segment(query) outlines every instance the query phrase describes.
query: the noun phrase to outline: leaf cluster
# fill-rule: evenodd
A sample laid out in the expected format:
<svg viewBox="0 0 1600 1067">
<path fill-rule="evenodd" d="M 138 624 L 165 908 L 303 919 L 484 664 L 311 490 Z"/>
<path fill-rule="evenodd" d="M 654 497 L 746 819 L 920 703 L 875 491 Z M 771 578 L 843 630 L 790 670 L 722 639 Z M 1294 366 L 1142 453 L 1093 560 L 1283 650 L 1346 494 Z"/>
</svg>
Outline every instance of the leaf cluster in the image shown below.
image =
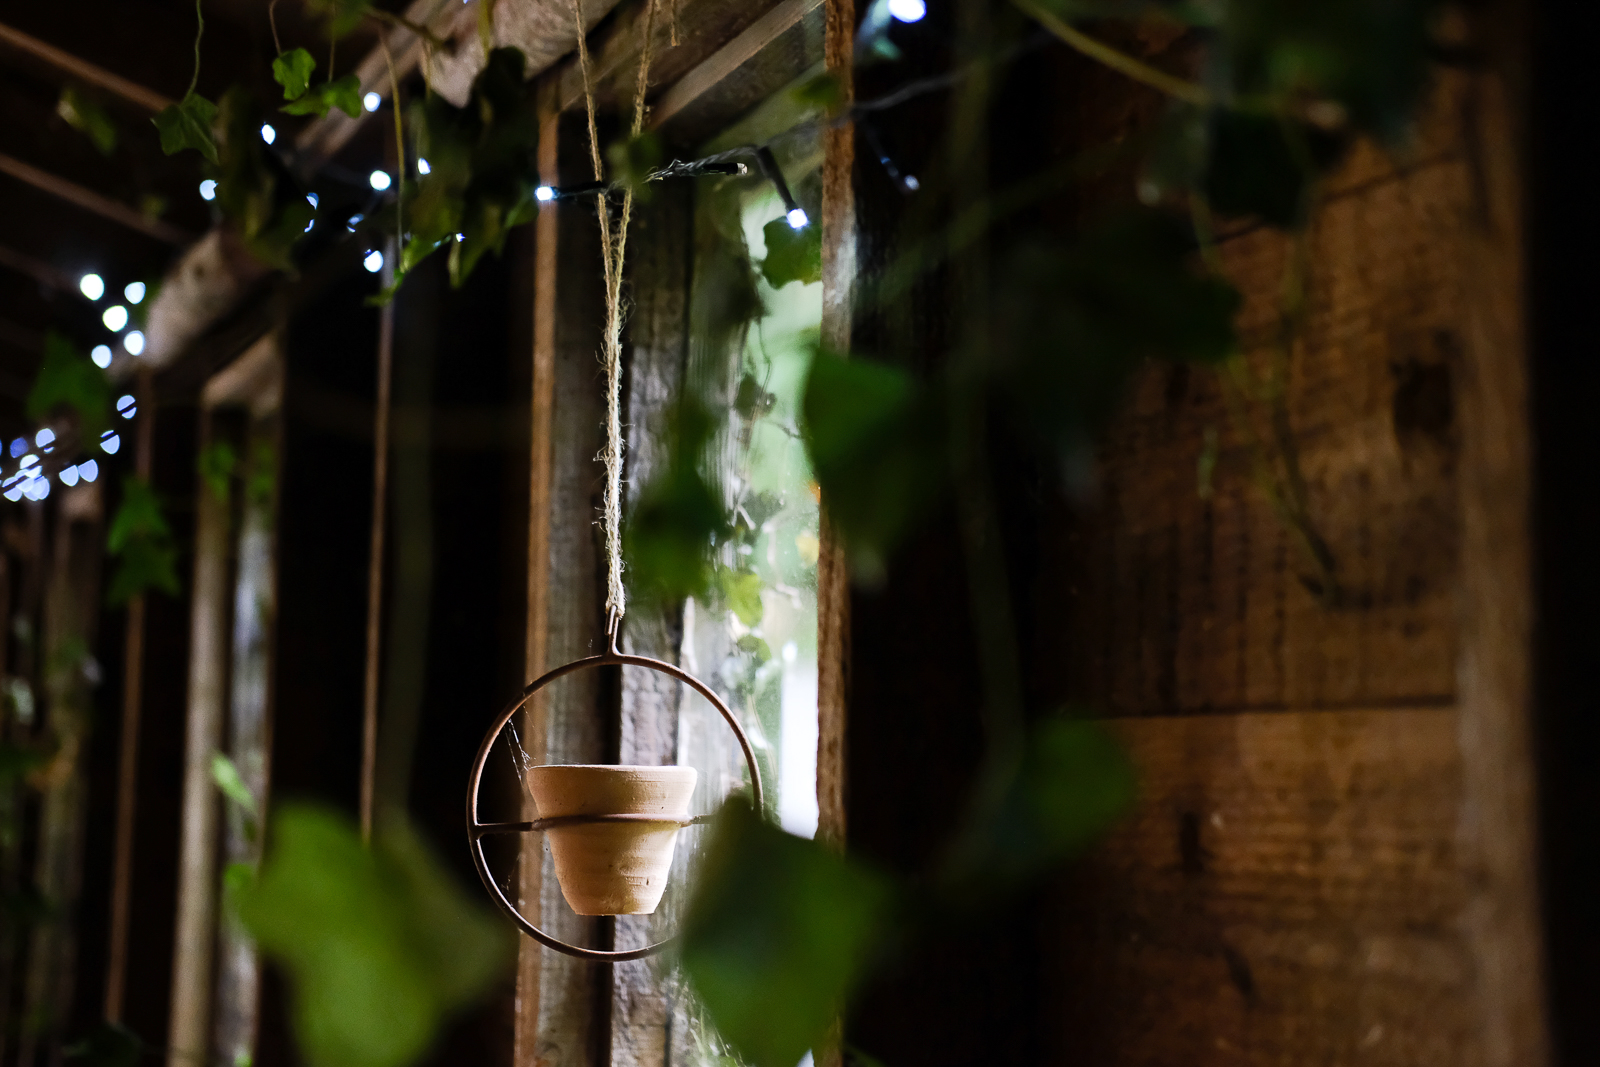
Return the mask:
<svg viewBox="0 0 1600 1067">
<path fill-rule="evenodd" d="M 722 494 L 702 475 L 702 461 L 718 425 L 706 408 L 691 397 L 681 400 L 670 430 L 665 470 L 648 484 L 629 513 L 624 530 L 624 555 L 629 561 L 629 586 L 642 600 L 671 601 L 690 596 L 705 597 L 709 591 L 709 560 L 713 547 L 727 538 L 731 531 Z"/>
<path fill-rule="evenodd" d="M 449 270 L 452 285 L 460 287 L 486 252 L 500 253 L 510 230 L 536 217 L 538 119 L 530 87 L 523 79 L 525 60 L 519 49 L 509 47 L 492 50 L 483 70 L 475 78 L 467 104 L 459 109 L 434 94 L 412 109 L 412 125 L 418 132 L 418 156 L 428 160 L 431 172 L 403 185 L 403 217 L 410 234 L 402 249 L 391 294 L 409 270 L 444 244 L 450 243 Z"/>
<path fill-rule="evenodd" d="M 268 853 L 257 878 L 237 871 L 229 879 L 230 905 L 265 953 L 281 964 L 291 978 L 294 1016 L 303 1054 L 314 1067 L 401 1067 L 425 1053 L 443 1019 L 484 993 L 509 962 L 511 946 L 504 927 L 468 898 L 414 833 L 404 826 L 387 828 L 368 849 L 349 818 L 327 807 L 301 804 L 281 806 L 273 816 Z"/>
<path fill-rule="evenodd" d="M 297 48 L 281 54 L 273 60 L 272 69 L 274 78 L 282 88 L 286 104 L 280 110 L 291 115 L 313 115 L 322 119 L 335 107 L 351 118 L 359 117 L 362 107 L 359 78 L 354 73 L 313 85 L 312 76 L 316 66 L 315 58 L 304 48 Z"/>
<path fill-rule="evenodd" d="M 124 478 L 122 501 L 109 527 L 107 551 L 120 562 L 108 589 L 107 600 L 111 605 L 120 605 L 149 589 L 156 589 L 175 597 L 181 591 L 176 570 L 177 549 L 158 497 L 146 481 L 135 476 Z"/>
<path fill-rule="evenodd" d="M 82 440 L 97 440 L 110 421 L 110 387 L 104 372 L 59 333 L 50 330 L 46 336 L 44 357 L 26 402 L 26 411 L 31 418 L 43 420 L 64 409 L 74 416 Z"/>
<path fill-rule="evenodd" d="M 57 103 L 57 114 L 72 127 L 85 135 L 102 155 L 110 156 L 117 146 L 118 131 L 108 112 L 80 86 L 70 83 L 63 88 Z"/>
<path fill-rule="evenodd" d="M 220 138 L 216 202 L 225 215 L 235 224 L 247 248 L 265 264 L 285 270 L 293 270 L 292 250 L 314 218 L 314 209 L 280 159 L 268 150 L 259 135 L 262 117 L 252 97 L 244 89 L 235 86 L 223 96 L 219 111 Z"/>
</svg>

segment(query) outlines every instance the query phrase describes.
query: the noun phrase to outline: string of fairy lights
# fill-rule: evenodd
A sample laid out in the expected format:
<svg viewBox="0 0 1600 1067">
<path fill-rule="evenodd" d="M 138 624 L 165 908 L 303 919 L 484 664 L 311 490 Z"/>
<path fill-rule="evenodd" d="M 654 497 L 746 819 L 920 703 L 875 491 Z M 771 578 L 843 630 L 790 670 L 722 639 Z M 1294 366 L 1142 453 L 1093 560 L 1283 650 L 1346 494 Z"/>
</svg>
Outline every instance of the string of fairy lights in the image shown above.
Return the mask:
<svg viewBox="0 0 1600 1067">
<path fill-rule="evenodd" d="M 796 202 L 770 147 L 780 140 L 820 125 L 860 124 L 874 155 L 897 187 L 908 195 L 921 189 L 917 178 L 898 169 L 870 121 L 871 114 L 957 82 L 971 72 L 964 69 L 915 81 L 878 100 L 859 101 L 832 118 L 803 123 L 763 144 L 747 144 L 691 161 L 675 160 L 644 175 L 645 182 L 714 176 L 744 176 L 756 172 L 771 185 L 783 204 L 785 221 L 796 231 L 811 225 L 808 213 Z M 101 474 L 99 455 L 113 455 L 121 448 L 121 436 L 115 428 L 105 430 L 97 441 L 75 443 L 91 455 L 62 466 L 62 451 L 73 442 L 59 438 L 55 429 L 45 425 L 31 435 L 0 442 L 0 495 L 10 501 L 41 501 L 49 497 L 53 479 L 68 487 L 95 482 Z M 133 310 L 153 295 L 146 282 L 135 280 L 122 286 L 122 301 L 105 305 L 99 318 L 111 337 L 91 349 L 90 360 L 101 370 L 110 368 L 116 356 L 114 345 L 133 358 L 143 355 L 147 341 Z M 890 22 L 916 23 L 927 15 L 926 0 L 875 0 L 865 15 L 858 37 L 877 37 Z M 568 186 L 539 185 L 533 193 L 540 204 L 592 195 L 606 196 L 622 188 L 617 182 L 591 182 Z M 101 303 L 109 289 L 102 275 L 89 271 L 78 279 L 79 294 L 93 305 Z M 390 193 L 395 181 L 387 170 L 375 169 L 366 176 L 366 184 L 378 198 Z M 385 265 L 382 249 L 369 247 L 361 262 L 368 272 L 379 273 Z M 117 415 L 130 420 L 137 416 L 135 397 L 126 393 L 117 399 Z M 371 207 L 365 212 L 349 212 L 343 219 L 348 234 L 357 234 Z M 217 181 L 207 178 L 198 185 L 199 196 L 208 202 L 216 198 Z M 376 112 L 385 101 L 378 93 L 368 92 L 362 101 L 365 112 Z M 260 136 L 269 147 L 278 140 L 278 131 L 271 124 L 262 124 Z M 419 157 L 414 161 L 418 175 L 432 172 L 428 159 Z M 317 192 L 305 195 L 313 210 L 321 207 Z M 314 218 L 305 228 L 309 233 L 318 221 Z"/>
</svg>

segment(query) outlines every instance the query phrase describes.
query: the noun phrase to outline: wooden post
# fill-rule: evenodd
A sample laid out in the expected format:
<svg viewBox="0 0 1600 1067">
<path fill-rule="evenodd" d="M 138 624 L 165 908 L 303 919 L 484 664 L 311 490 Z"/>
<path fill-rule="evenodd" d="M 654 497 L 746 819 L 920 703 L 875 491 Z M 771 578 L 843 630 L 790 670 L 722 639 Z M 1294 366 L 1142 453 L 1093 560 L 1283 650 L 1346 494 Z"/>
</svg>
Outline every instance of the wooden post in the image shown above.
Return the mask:
<svg viewBox="0 0 1600 1067">
<path fill-rule="evenodd" d="M 126 976 L 128 934 L 138 782 L 139 729 L 141 721 L 145 618 L 145 596 L 139 593 L 128 602 L 125 629 L 123 713 L 120 731 L 119 770 L 108 942 L 104 1018 L 109 1022 L 121 1022 Z M 140 370 L 136 392 L 139 415 L 137 430 L 135 467 L 137 476 L 148 484 L 152 474 L 155 397 L 149 369 Z"/>
<path fill-rule="evenodd" d="M 171 1008 L 166 1056 L 168 1067 L 189 1067 L 208 1056 L 213 961 L 215 954 L 218 875 L 217 844 L 220 801 L 209 770 L 213 755 L 221 749 L 227 692 L 228 638 L 228 500 L 219 498 L 202 478 L 196 492 L 196 522 L 183 797 Z M 199 438 L 202 452 L 212 441 L 211 414 L 202 410 Z"/>
</svg>

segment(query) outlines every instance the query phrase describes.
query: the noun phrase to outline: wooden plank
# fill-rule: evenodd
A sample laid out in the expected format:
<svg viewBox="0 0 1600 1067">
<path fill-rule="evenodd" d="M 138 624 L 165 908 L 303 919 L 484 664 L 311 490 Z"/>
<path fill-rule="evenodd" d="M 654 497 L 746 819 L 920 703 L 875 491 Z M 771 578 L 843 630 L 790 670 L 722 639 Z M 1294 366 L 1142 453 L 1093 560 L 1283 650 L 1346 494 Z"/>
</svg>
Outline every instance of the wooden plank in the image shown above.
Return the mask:
<svg viewBox="0 0 1600 1067">
<path fill-rule="evenodd" d="M 159 220 L 149 218 L 130 207 L 94 191 L 59 177 L 4 153 L 0 153 L 0 172 L 68 202 L 80 208 L 169 244 L 184 246 L 194 239 L 192 235 Z"/>
<path fill-rule="evenodd" d="M 845 777 L 846 697 L 849 691 L 850 606 L 849 581 L 843 549 L 826 516 L 827 501 L 823 499 L 817 582 L 818 626 L 818 762 L 819 838 L 842 847 L 846 837 Z M 834 352 L 847 353 L 850 349 L 856 265 L 856 228 L 854 187 L 855 131 L 851 124 L 824 129 L 821 212 L 823 273 L 822 339 Z M 825 15 L 825 59 L 827 70 L 839 79 L 846 105 L 854 99 L 853 46 L 856 21 L 854 0 L 827 0 Z"/>
<path fill-rule="evenodd" d="M 554 219 L 556 287 L 553 341 L 547 579 L 545 588 L 547 661 L 554 666 L 600 651 L 603 641 L 602 580 L 597 524 L 602 469 L 594 460 L 601 446 L 602 391 L 597 363 L 598 325 L 603 319 L 598 230 L 589 205 L 575 201 L 541 211 Z M 609 1008 L 610 968 L 540 949 L 538 1023 L 535 1061 L 577 1065 L 603 1061 L 606 1036 L 605 1013 Z M 607 690 L 612 681 L 602 672 L 589 670 L 551 687 L 541 735 L 546 763 L 596 763 L 608 760 Z M 547 847 L 544 852 L 538 912 L 545 930 L 574 944 L 601 945 L 603 923 L 574 915 L 562 897 Z M 568 121 L 560 131 L 561 158 L 580 158 L 577 125 Z"/>
<path fill-rule="evenodd" d="M 530 465 L 525 682 L 531 682 L 548 670 L 551 485 L 552 429 L 557 306 L 559 206 L 553 205 L 540 211 L 535 223 L 530 424 Z M 544 948 L 530 938 L 520 937 L 518 951 L 513 1058 L 516 1067 L 534 1067 L 537 1061 L 541 961 Z M 535 923 L 540 923 L 544 850 L 540 842 L 526 838 L 519 849 L 518 908 Z M 548 86 L 541 86 L 540 175 L 545 184 L 558 185 L 559 118 L 549 100 Z M 527 740 L 530 758 L 541 763 L 546 757 L 547 701 L 541 693 L 522 715 L 522 734 Z M 523 818 L 537 818 L 537 809 L 525 791 L 523 799 Z"/>
<path fill-rule="evenodd" d="M 1231 424 L 1216 376 L 1201 369 L 1154 365 L 1140 375 L 1102 450 L 1099 499 L 1070 556 L 1080 560 L 1070 582 L 1080 629 L 1053 637 L 1053 649 L 1080 672 L 1075 694 L 1114 714 L 1450 702 L 1455 694 L 1459 432 L 1450 420 L 1450 393 L 1462 350 L 1462 272 L 1456 239 L 1470 178 L 1459 157 L 1356 191 L 1327 205 L 1312 230 L 1314 268 L 1308 317 L 1293 359 L 1287 402 L 1316 521 L 1337 561 L 1345 599 L 1328 609 L 1302 584 L 1305 567 L 1296 545 L 1249 478 L 1249 454 Z M 1270 231 L 1256 229 L 1224 243 L 1227 271 L 1247 298 L 1239 323 L 1247 354 L 1258 369 L 1270 359 L 1288 243 Z M 1209 500 L 1196 489 L 1196 468 L 1208 432 L 1222 443 Z"/>
<path fill-rule="evenodd" d="M 1530 436 L 1521 155 L 1516 87 L 1525 83 L 1527 47 L 1525 16 L 1515 5 L 1499 4 L 1483 10 L 1474 38 L 1493 43 L 1493 61 L 1474 76 L 1462 110 L 1474 191 L 1462 231 L 1465 313 L 1462 370 L 1456 395 L 1461 425 L 1460 499 L 1461 503 L 1460 707 L 1459 730 L 1466 798 L 1461 823 L 1465 868 L 1473 873 L 1476 890 L 1464 920 L 1476 962 L 1472 1010 L 1486 1067 L 1517 1067 L 1551 1062 L 1539 905 L 1532 740 L 1534 628 L 1532 521 L 1533 447 Z"/>
<path fill-rule="evenodd" d="M 211 757 L 222 748 L 228 662 L 228 505 L 202 481 L 197 490 L 188 695 L 183 782 L 183 801 L 171 1002 L 166 1058 L 168 1067 L 185 1067 L 197 1058 L 205 1057 L 210 1046 L 212 964 L 214 959 L 218 889 L 217 844 L 220 803 L 210 772 Z M 201 414 L 206 424 L 201 436 L 201 449 L 210 444 L 209 415 Z"/>
<path fill-rule="evenodd" d="M 689 272 L 693 246 L 693 189 L 682 184 L 662 189 L 636 212 L 629 243 L 634 306 L 629 322 L 625 390 L 626 462 L 625 513 L 631 513 L 641 491 L 666 464 L 672 414 L 681 395 L 685 365 Z M 611 1067 L 663 1067 L 682 1060 L 673 1055 L 675 968 L 659 958 L 620 963 L 613 967 L 610 1060 Z M 658 672 L 624 667 L 620 695 L 619 763 L 661 765 L 680 762 L 679 717 L 682 686 Z M 678 663 L 683 629 L 682 603 L 654 603 L 632 595 L 621 638 L 625 651 Z M 617 917 L 614 942 L 619 949 L 637 947 L 672 936 L 681 917 L 682 881 L 675 881 L 654 915 Z M 680 880 L 694 835 L 680 835 L 672 877 Z"/>
<path fill-rule="evenodd" d="M 676 81 L 662 94 L 651 110 L 650 125 L 657 127 L 685 109 L 794 26 L 808 13 L 821 5 L 824 0 L 783 0 L 711 56 Z"/>
<path fill-rule="evenodd" d="M 75 79 L 98 87 L 150 112 L 159 112 L 175 102 L 164 96 L 11 27 L 0 23 L 0 42 L 43 61 Z"/>
<path fill-rule="evenodd" d="M 1134 811 L 1070 875 L 1045 924 L 1051 1063 L 1245 1065 L 1326 1063 L 1474 1065 L 1480 1063 L 1468 1001 L 1474 962 L 1460 923 L 1468 896 L 1454 839 L 1462 787 L 1453 709 L 1380 709 L 1331 712 L 1302 711 L 1120 720 L 1113 724 L 1141 771 L 1141 797 Z"/>
</svg>

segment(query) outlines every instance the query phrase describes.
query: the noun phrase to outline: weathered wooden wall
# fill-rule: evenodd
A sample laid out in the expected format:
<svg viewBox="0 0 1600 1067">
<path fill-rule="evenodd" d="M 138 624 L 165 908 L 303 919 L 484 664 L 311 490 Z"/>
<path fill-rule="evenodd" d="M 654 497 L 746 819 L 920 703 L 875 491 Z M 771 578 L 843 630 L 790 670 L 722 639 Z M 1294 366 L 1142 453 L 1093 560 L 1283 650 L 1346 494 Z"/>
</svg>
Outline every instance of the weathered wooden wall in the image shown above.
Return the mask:
<svg viewBox="0 0 1600 1067">
<path fill-rule="evenodd" d="M 1462 500 L 1463 436 L 1486 432 L 1459 414 L 1480 412 L 1463 375 L 1521 356 L 1516 346 L 1485 352 L 1473 322 L 1481 292 L 1482 191 L 1467 78 L 1447 76 L 1438 87 L 1412 151 L 1396 159 L 1363 147 L 1332 180 L 1311 229 L 1309 308 L 1293 353 L 1286 400 L 1316 523 L 1336 558 L 1341 595 L 1330 605 L 1309 591 L 1304 554 L 1250 478 L 1250 452 L 1230 418 L 1217 375 L 1204 369 L 1153 366 L 1143 373 L 1105 442 L 1091 502 L 1043 526 L 1050 595 L 1039 597 L 1038 660 L 1063 670 L 1062 694 L 1109 715 L 1141 771 L 1141 797 L 1134 812 L 1070 875 L 1046 916 L 1047 1040 L 1056 1061 L 1097 1064 L 1470 1064 L 1518 1062 L 1539 1050 L 1537 1012 L 1504 1034 L 1508 999 L 1533 982 L 1526 968 L 1508 978 L 1486 960 L 1506 930 L 1474 927 L 1474 907 L 1499 889 L 1466 816 L 1481 800 L 1463 763 L 1460 667 L 1465 580 L 1497 562 L 1480 551 L 1464 575 L 1463 510 L 1525 508 L 1525 499 Z M 1227 272 L 1247 298 L 1240 322 L 1247 358 L 1260 370 L 1271 361 L 1290 242 L 1268 229 L 1243 229 L 1220 242 Z M 1209 497 L 1199 492 L 1197 470 L 1208 432 L 1221 443 Z M 1508 779 L 1529 773 L 1525 759 L 1502 767 Z M 1515 755 L 1513 743 L 1474 759 Z"/>
</svg>

